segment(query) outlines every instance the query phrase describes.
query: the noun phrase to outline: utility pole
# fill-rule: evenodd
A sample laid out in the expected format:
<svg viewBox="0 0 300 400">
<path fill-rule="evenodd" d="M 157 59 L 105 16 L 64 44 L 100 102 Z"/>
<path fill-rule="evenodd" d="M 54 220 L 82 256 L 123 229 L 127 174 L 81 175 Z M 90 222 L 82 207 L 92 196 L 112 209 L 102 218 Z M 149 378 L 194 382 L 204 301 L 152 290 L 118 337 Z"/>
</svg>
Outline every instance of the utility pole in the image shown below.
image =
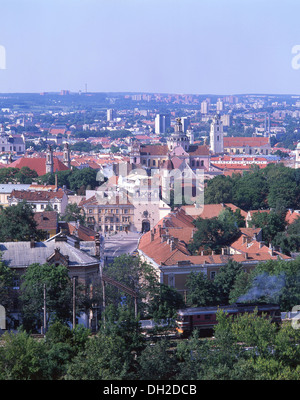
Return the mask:
<svg viewBox="0 0 300 400">
<path fill-rule="evenodd" d="M 73 329 L 75 329 L 76 319 L 76 279 L 77 278 L 73 277 Z"/>
<path fill-rule="evenodd" d="M 44 284 L 44 308 L 43 306 L 44 312 L 44 317 L 43 332 L 44 336 L 46 333 L 47 324 L 46 315 L 46 284 Z"/>
</svg>

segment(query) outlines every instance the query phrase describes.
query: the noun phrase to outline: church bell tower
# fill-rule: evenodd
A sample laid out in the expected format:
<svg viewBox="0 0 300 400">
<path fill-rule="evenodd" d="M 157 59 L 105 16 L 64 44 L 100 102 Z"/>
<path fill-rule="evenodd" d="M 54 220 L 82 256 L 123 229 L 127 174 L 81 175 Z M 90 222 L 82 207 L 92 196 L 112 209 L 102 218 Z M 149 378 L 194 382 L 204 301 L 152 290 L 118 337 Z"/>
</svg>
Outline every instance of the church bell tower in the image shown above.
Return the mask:
<svg viewBox="0 0 300 400">
<path fill-rule="evenodd" d="M 210 150 L 215 154 L 220 154 L 224 153 L 224 141 L 223 124 L 222 122 L 219 114 L 217 114 L 213 119 L 210 129 Z"/>
</svg>

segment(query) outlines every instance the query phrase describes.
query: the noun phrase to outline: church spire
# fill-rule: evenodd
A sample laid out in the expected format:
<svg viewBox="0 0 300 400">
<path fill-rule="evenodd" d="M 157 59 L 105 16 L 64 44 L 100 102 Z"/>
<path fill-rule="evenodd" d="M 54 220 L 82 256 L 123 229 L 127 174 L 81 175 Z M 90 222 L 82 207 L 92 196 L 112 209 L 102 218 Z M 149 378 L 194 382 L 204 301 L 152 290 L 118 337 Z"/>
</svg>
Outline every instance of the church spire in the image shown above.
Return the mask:
<svg viewBox="0 0 300 400">
<path fill-rule="evenodd" d="M 53 173 L 54 168 L 53 167 L 53 154 L 52 147 L 49 145 L 48 144 L 46 155 L 46 173 Z"/>
<path fill-rule="evenodd" d="M 68 143 L 66 143 L 64 144 L 63 159 L 63 164 L 70 169 L 71 167 L 71 165 L 70 152 Z"/>
</svg>

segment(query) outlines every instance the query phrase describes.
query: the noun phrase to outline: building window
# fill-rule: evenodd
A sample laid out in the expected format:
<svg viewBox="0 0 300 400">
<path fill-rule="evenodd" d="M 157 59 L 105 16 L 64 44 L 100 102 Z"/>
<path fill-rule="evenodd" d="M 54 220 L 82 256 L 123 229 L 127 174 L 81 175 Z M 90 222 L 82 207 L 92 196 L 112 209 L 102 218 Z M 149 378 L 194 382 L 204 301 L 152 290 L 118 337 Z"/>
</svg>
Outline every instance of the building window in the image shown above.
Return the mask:
<svg viewBox="0 0 300 400">
<path fill-rule="evenodd" d="M 216 276 L 216 272 L 215 271 L 211 271 L 210 274 L 210 279 L 213 280 L 214 280 L 215 276 Z"/>
</svg>

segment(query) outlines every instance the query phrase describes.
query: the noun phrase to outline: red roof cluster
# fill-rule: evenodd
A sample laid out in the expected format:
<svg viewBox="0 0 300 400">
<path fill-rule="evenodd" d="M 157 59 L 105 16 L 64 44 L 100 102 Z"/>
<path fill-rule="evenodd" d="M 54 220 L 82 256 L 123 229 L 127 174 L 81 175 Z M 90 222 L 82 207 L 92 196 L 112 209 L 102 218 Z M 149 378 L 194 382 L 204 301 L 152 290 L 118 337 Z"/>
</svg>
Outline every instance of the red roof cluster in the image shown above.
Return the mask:
<svg viewBox="0 0 300 400">
<path fill-rule="evenodd" d="M 154 261 L 157 265 L 177 265 L 192 264 L 196 265 L 203 264 L 226 264 L 230 258 L 238 262 L 253 261 L 264 261 L 273 259 L 276 260 L 278 256 L 285 260 L 290 258 L 268 247 L 256 239 L 260 229 L 250 228 L 242 228 L 240 231 L 240 237 L 230 246 L 230 254 L 218 254 L 201 252 L 197 255 L 191 255 L 188 249 L 187 244 L 191 241 L 196 230 L 193 221 L 196 215 L 189 215 L 186 211 L 188 206 L 184 206 L 174 212 L 169 213 L 166 217 L 159 221 L 153 229 L 142 236 L 139 243 L 138 249 Z M 205 205 L 204 209 L 199 209 L 198 217 L 206 218 L 211 218 L 218 215 L 225 205 L 215 204 Z M 247 214 L 241 210 L 242 215 Z M 235 205 L 229 205 L 236 209 Z"/>
<path fill-rule="evenodd" d="M 38 176 L 41 176 L 46 174 L 46 158 L 44 157 L 22 157 L 10 164 L 7 164 L 6 167 L 12 167 L 21 169 L 23 167 L 27 167 L 37 172 Z M 53 172 L 68 170 L 69 168 L 64 165 L 59 159 L 55 158 L 53 158 Z"/>
</svg>

